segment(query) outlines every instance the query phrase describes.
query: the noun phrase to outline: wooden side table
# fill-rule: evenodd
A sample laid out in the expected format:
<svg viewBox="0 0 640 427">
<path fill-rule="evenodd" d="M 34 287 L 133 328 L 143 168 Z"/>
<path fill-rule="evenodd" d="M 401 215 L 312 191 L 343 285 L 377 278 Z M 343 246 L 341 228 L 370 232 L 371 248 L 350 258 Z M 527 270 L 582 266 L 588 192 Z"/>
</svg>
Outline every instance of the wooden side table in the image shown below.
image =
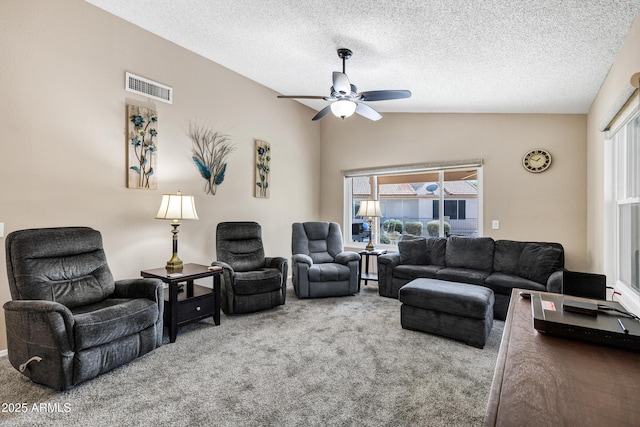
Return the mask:
<svg viewBox="0 0 640 427">
<path fill-rule="evenodd" d="M 220 277 L 222 273 L 222 268 L 189 263 L 184 265 L 183 269 L 179 274 L 171 273 L 164 268 L 160 268 L 141 271 L 141 277 L 159 279 L 168 284 L 169 292 L 165 294 L 164 323 L 169 329 L 170 344 L 176 341 L 178 327 L 213 315 L 215 325 L 220 325 Z M 213 290 L 202 286 L 194 285 L 194 280 L 207 277 L 213 277 Z M 179 292 L 179 285 L 186 282 L 186 292 Z"/>
<path fill-rule="evenodd" d="M 360 264 L 358 282 L 358 291 L 360 291 L 360 285 L 362 280 L 364 280 L 364 284 L 366 287 L 368 280 L 374 281 L 378 281 L 377 266 L 377 262 L 378 256 L 388 253 L 386 249 L 382 249 L 380 250 L 373 250 L 371 251 L 363 250 L 358 253 L 361 255 Z M 369 271 L 370 267 L 369 258 L 371 256 L 375 257 L 376 261 L 376 273 L 370 273 Z M 364 263 L 364 273 L 363 270 L 363 261 Z"/>
</svg>

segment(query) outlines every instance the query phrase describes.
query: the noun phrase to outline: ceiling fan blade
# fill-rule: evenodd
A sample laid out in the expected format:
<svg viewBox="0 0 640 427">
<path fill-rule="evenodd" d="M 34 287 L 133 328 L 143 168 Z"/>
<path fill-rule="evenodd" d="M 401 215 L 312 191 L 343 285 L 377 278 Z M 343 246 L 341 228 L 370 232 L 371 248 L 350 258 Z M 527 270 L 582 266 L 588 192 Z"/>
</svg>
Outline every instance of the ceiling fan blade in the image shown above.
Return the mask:
<svg viewBox="0 0 640 427">
<path fill-rule="evenodd" d="M 371 120 L 376 121 L 381 119 L 382 117 L 379 113 L 372 108 L 365 104 L 361 103 L 357 103 L 356 110 L 355 112 L 360 115 Z"/>
<path fill-rule="evenodd" d="M 349 80 L 346 74 L 339 72 L 333 72 L 333 90 L 344 95 L 349 95 L 351 92 L 351 85 Z"/>
<path fill-rule="evenodd" d="M 331 107 L 332 106 L 328 105 L 317 113 L 312 119 L 312 121 L 316 121 L 321 119 L 323 118 L 331 112 Z"/>
<path fill-rule="evenodd" d="M 288 95 L 278 95 L 277 98 L 290 98 L 309 99 L 325 99 L 325 97 L 324 96 L 320 96 L 300 95 L 296 96 Z"/>
<path fill-rule="evenodd" d="M 413 94 L 408 90 L 380 90 L 376 91 L 369 91 L 360 93 L 361 100 L 366 101 L 377 101 L 399 99 L 409 98 Z"/>
</svg>

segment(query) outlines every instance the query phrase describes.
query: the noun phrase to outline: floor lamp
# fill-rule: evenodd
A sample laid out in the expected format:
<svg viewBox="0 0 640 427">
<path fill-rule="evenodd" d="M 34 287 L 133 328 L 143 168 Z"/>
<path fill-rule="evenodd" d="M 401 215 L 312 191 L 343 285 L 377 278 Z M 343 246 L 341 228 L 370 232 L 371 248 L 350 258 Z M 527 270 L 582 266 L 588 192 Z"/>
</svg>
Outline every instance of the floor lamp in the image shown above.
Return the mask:
<svg viewBox="0 0 640 427">
<path fill-rule="evenodd" d="M 369 237 L 369 242 L 365 249 L 368 251 L 374 251 L 374 246 L 372 241 L 373 227 L 373 217 L 381 217 L 381 212 L 379 202 L 378 200 L 365 200 L 361 201 L 359 209 L 356 216 L 364 217 L 368 217 L 369 229 L 370 234 Z"/>
</svg>

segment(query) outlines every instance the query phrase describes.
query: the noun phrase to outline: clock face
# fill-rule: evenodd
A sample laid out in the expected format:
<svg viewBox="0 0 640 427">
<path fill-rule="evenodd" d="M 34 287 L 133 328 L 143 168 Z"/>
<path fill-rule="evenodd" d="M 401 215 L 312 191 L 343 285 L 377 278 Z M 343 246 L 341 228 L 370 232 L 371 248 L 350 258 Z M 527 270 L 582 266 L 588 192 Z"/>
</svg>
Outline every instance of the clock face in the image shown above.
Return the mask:
<svg viewBox="0 0 640 427">
<path fill-rule="evenodd" d="M 523 158 L 523 164 L 524 168 L 530 172 L 537 173 L 542 172 L 549 168 L 551 164 L 551 155 L 547 150 L 543 149 L 534 149 L 525 154 Z"/>
</svg>

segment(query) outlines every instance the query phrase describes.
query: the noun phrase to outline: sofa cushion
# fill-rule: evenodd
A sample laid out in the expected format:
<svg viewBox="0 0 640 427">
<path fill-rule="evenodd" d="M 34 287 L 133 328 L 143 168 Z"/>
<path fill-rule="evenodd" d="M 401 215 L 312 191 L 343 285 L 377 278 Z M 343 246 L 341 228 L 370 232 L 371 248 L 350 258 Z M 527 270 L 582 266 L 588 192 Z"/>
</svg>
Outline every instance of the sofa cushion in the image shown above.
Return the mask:
<svg viewBox="0 0 640 427">
<path fill-rule="evenodd" d="M 479 285 L 483 285 L 485 280 L 491 273 L 486 271 L 463 268 L 454 268 L 446 267 L 436 272 L 435 278 L 441 280 L 464 283 Z"/>
<path fill-rule="evenodd" d="M 527 244 L 527 242 L 523 242 L 508 240 L 496 240 L 495 243 L 494 258 L 493 271 L 514 275 L 517 274 L 517 264 L 523 249 Z"/>
<path fill-rule="evenodd" d="M 323 264 L 315 264 L 309 267 L 308 276 L 310 282 L 319 282 L 342 281 L 349 280 L 350 278 L 351 271 L 349 267 L 341 264 L 333 263 L 325 263 Z"/>
<path fill-rule="evenodd" d="M 550 246 L 533 243 L 527 243 L 523 249 L 518 261 L 516 271 L 517 275 L 541 284 L 546 285 L 547 280 L 552 273 L 563 266 L 563 252 L 558 248 Z"/>
<path fill-rule="evenodd" d="M 445 267 L 433 265 L 399 265 L 393 269 L 392 273 L 392 277 L 401 279 L 405 279 L 412 280 L 416 278 L 435 278 L 438 271 Z"/>
<path fill-rule="evenodd" d="M 426 242 L 426 238 L 406 239 L 404 239 L 398 242 L 398 249 L 400 256 L 400 264 L 417 265 L 425 265 L 429 264 L 429 253 Z"/>
<path fill-rule="evenodd" d="M 446 243 L 446 266 L 456 268 L 464 268 L 491 272 L 493 267 L 494 249 L 494 240 L 488 237 L 471 238 L 451 236 Z"/>
<path fill-rule="evenodd" d="M 427 248 L 429 253 L 429 264 L 439 266 L 446 266 L 446 256 L 447 238 L 441 237 L 435 238 L 428 238 L 426 241 Z"/>
<path fill-rule="evenodd" d="M 73 310 L 74 320 L 74 338 L 77 351 L 117 340 L 124 337 L 138 333 L 157 322 L 159 314 L 158 303 L 144 298 L 132 299 L 113 299 L 105 300 L 96 304 L 84 306 Z"/>
<path fill-rule="evenodd" d="M 540 291 L 547 291 L 546 286 L 542 285 L 539 283 L 514 275 L 503 273 L 494 273 L 489 276 L 485 280 L 483 285 L 493 290 L 495 294 L 507 295 L 510 296 L 513 289 L 516 288 L 526 289 Z"/>
<path fill-rule="evenodd" d="M 251 295 L 259 293 L 264 293 L 279 290 L 282 284 L 282 275 L 279 269 L 275 268 L 262 268 L 262 269 L 246 272 L 236 272 L 233 288 L 236 294 L 241 295 Z"/>
</svg>

